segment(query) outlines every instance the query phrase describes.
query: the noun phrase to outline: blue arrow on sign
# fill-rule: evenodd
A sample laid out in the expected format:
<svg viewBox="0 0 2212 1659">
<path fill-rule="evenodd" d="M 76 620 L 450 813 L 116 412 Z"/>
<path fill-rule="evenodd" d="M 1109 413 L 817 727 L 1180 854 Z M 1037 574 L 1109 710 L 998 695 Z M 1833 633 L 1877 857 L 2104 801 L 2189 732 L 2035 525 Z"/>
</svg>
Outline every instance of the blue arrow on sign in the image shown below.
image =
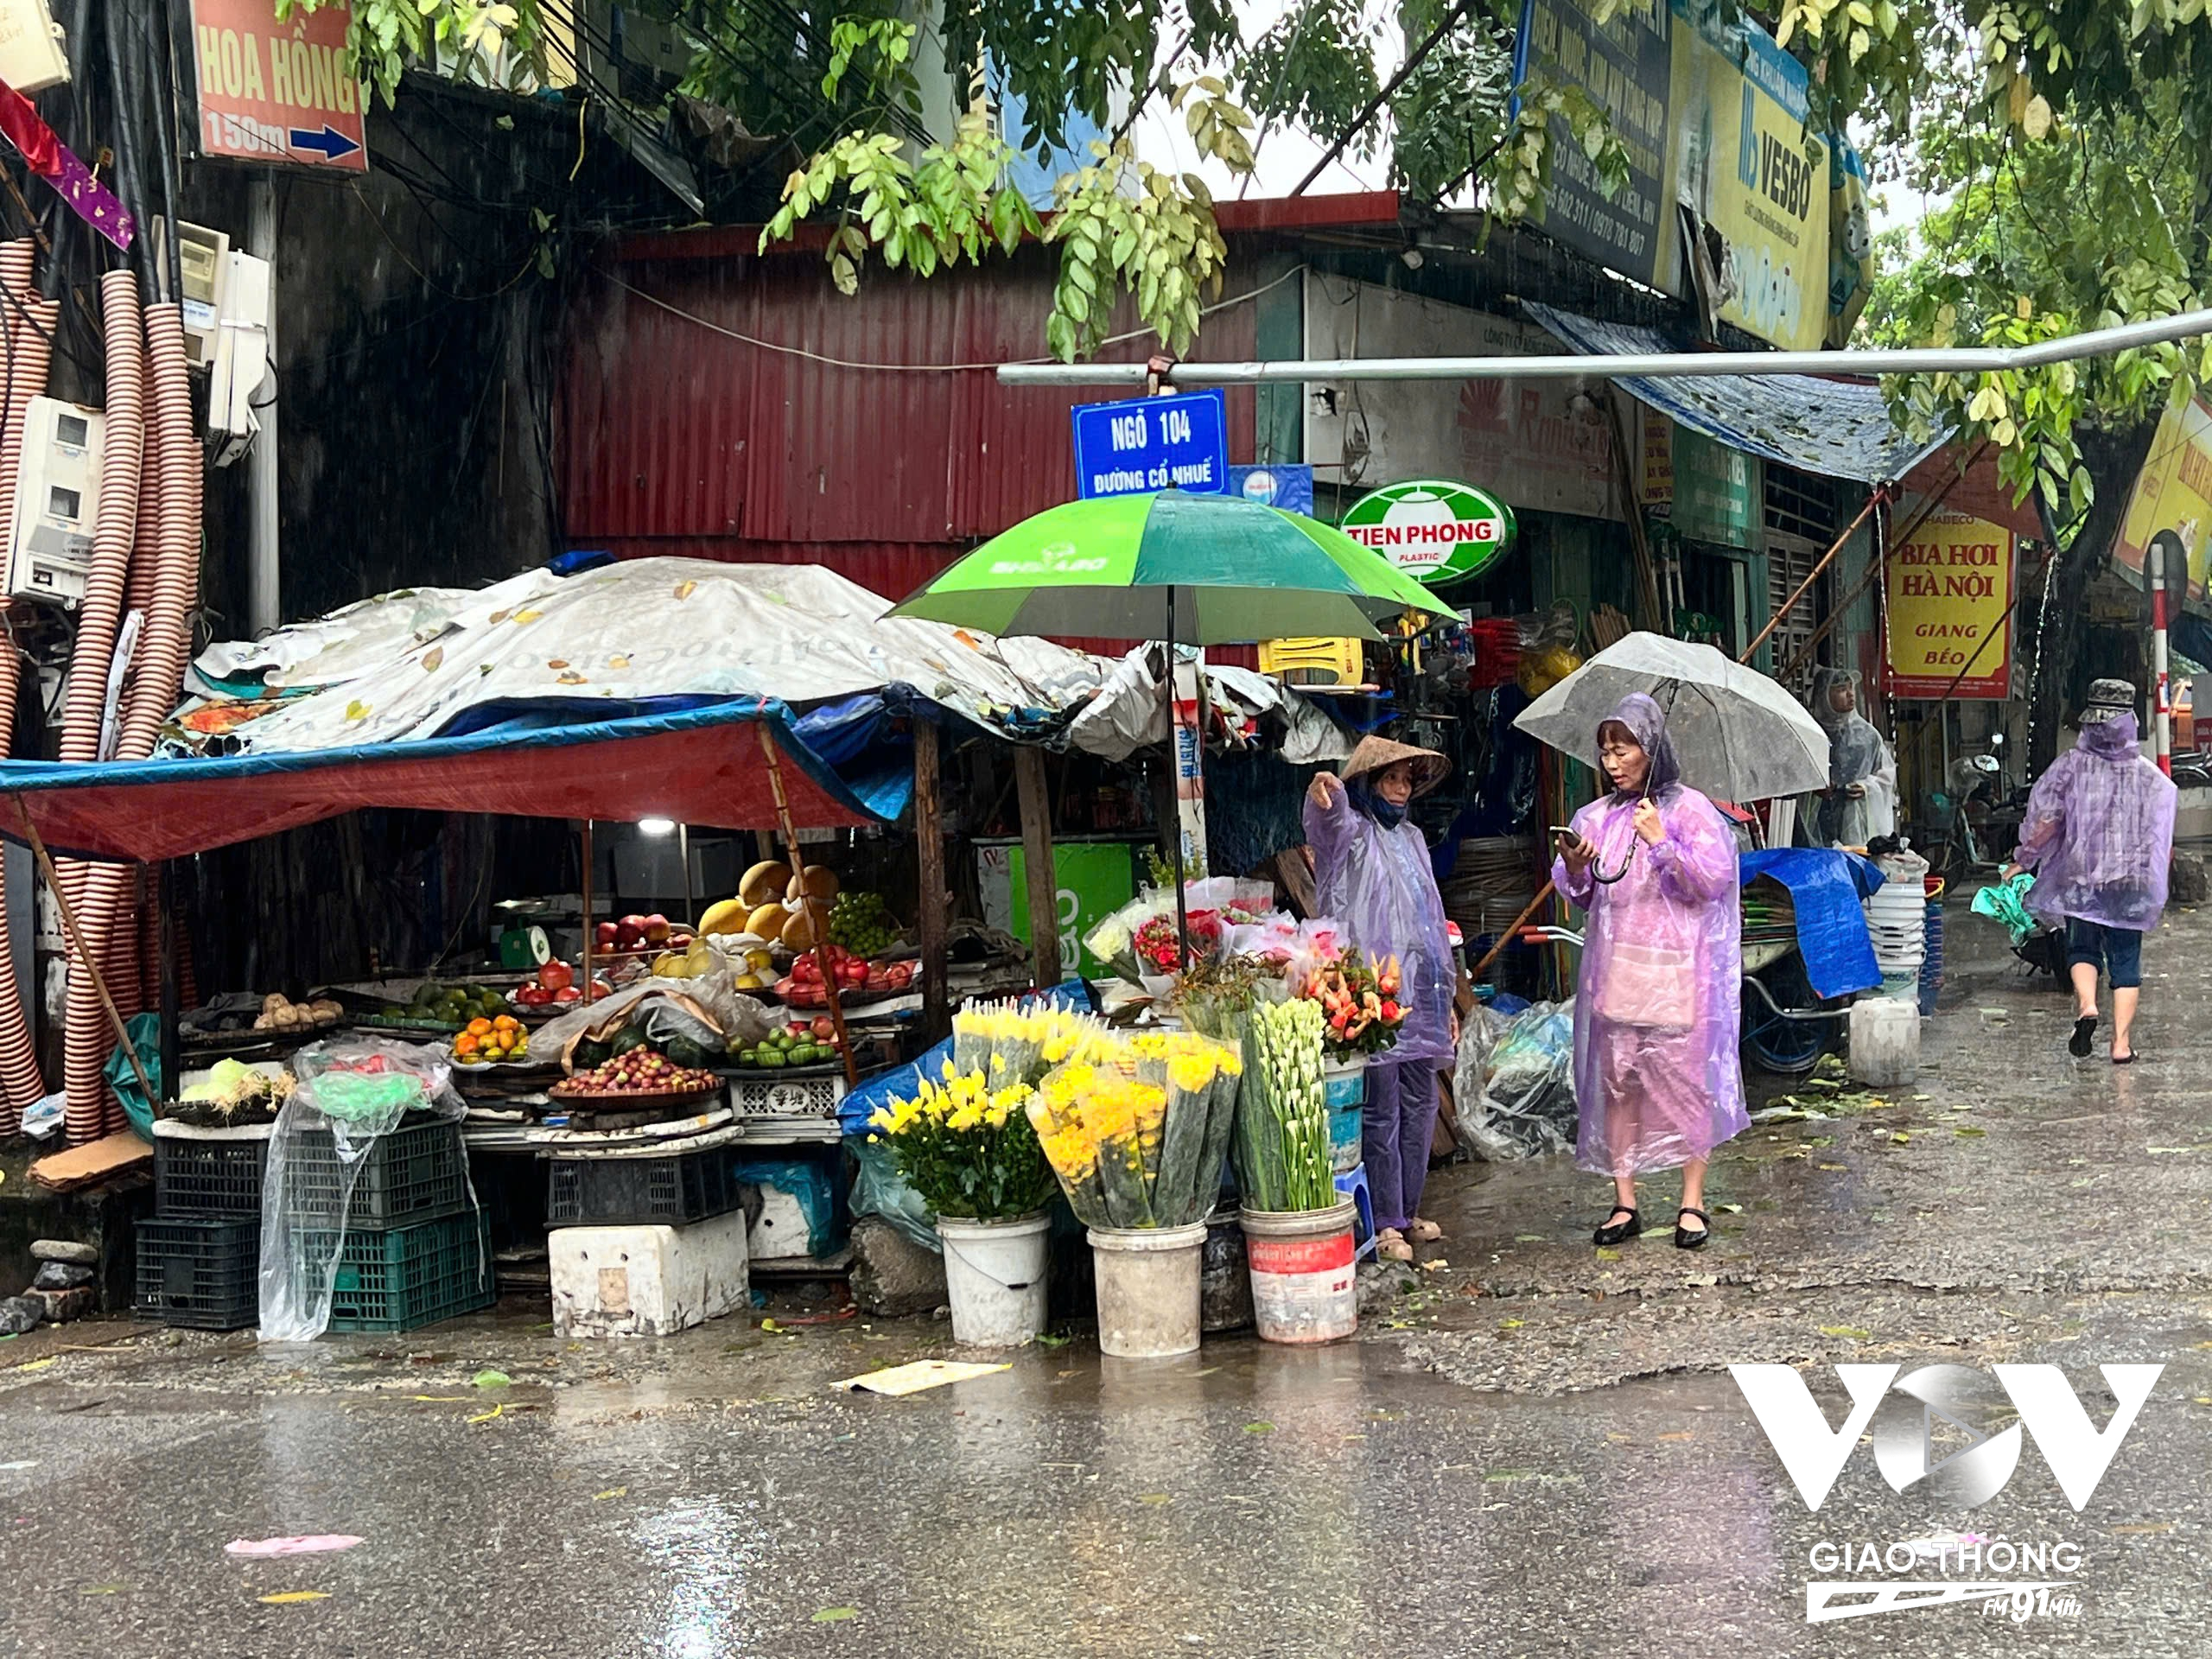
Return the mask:
<svg viewBox="0 0 2212 1659">
<path fill-rule="evenodd" d="M 289 147 L 296 150 L 304 150 L 321 154 L 326 161 L 336 161 L 359 150 L 363 146 L 327 124 L 319 132 L 313 130 L 289 129 Z"/>
</svg>

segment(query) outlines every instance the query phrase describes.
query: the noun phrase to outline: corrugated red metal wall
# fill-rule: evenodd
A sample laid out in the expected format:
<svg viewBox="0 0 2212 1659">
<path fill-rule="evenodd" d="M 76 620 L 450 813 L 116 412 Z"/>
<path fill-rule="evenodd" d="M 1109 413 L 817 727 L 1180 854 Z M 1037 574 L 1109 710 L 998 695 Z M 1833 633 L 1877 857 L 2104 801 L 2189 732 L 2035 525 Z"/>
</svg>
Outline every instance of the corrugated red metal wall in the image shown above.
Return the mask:
<svg viewBox="0 0 2212 1659">
<path fill-rule="evenodd" d="M 565 528 L 575 546 L 689 537 L 687 552 L 717 556 L 712 540 L 728 538 L 733 556 L 817 559 L 855 576 L 887 547 L 906 547 L 938 564 L 978 540 L 1074 493 L 1069 409 L 1084 392 L 1001 387 L 987 366 L 887 372 L 824 363 L 987 365 L 1039 354 L 1054 271 L 1048 251 L 1027 249 L 1013 259 L 918 281 L 873 268 L 856 298 L 837 295 L 817 259 L 802 256 L 623 262 L 594 284 L 572 319 L 561 415 L 561 469 Z M 1201 356 L 1245 358 L 1255 351 L 1254 308 L 1245 305 L 1208 319 Z M 1232 460 L 1251 459 L 1255 395 L 1244 388 L 1229 394 Z M 814 354 L 807 357 L 761 349 L 660 308 L 624 283 L 721 328 Z M 1109 354 L 1141 359 L 1142 340 Z"/>
</svg>

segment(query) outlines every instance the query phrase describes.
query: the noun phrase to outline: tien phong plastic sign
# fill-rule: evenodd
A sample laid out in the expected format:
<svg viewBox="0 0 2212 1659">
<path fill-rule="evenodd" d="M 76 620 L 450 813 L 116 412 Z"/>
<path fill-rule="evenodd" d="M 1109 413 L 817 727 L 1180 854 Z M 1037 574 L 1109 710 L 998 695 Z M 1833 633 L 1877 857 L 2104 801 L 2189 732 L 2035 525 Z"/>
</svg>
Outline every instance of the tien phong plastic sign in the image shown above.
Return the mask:
<svg viewBox="0 0 2212 1659">
<path fill-rule="evenodd" d="M 1511 509 L 1488 492 L 1463 483 L 1433 479 L 1411 480 L 1379 488 L 1354 503 L 1340 524 L 1345 533 L 1395 563 L 1403 572 L 1431 586 L 1479 575 L 1494 564 L 1512 538 L 1516 525 Z"/>
</svg>

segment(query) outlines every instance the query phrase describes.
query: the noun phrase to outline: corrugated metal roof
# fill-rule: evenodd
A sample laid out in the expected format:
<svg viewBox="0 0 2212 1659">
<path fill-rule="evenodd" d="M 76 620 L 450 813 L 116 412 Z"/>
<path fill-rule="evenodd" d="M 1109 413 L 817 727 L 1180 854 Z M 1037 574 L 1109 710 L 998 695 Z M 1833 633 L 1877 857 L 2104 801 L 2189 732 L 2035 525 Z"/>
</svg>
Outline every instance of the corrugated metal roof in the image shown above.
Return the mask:
<svg viewBox="0 0 2212 1659">
<path fill-rule="evenodd" d="M 912 543 L 938 547 L 986 537 L 1073 493 L 1069 390 L 1000 387 L 987 365 L 1039 354 L 1056 266 L 1049 250 L 1028 249 L 1007 260 L 919 281 L 874 268 L 853 300 L 836 294 L 817 262 L 780 257 L 619 264 L 594 284 L 571 319 L 560 439 L 564 523 L 575 544 L 635 537 L 729 537 L 799 543 Z M 1209 319 L 1193 358 L 1249 359 L 1255 348 L 1255 306 L 1235 306 Z M 1232 461 L 1252 460 L 1254 392 L 1229 393 Z M 975 365 L 978 367 L 906 372 L 839 366 L 838 363 Z M 693 320 L 810 354 L 765 350 Z M 1133 340 L 1106 354 L 1141 359 L 1147 341 Z M 1252 286 L 1247 264 L 1229 290 Z"/>
</svg>

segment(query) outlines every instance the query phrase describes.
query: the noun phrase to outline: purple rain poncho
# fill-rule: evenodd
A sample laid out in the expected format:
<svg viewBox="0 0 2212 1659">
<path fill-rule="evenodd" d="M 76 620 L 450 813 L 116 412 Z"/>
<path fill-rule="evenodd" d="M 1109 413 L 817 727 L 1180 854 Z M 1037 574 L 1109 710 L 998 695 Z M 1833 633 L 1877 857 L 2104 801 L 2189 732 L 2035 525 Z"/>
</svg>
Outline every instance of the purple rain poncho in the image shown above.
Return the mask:
<svg viewBox="0 0 2212 1659">
<path fill-rule="evenodd" d="M 1580 1122 L 1575 1159 L 1581 1168 L 1611 1176 L 1631 1175 L 1700 1160 L 1748 1126 L 1738 1055 L 1741 957 L 1738 861 L 1733 833 L 1708 798 L 1681 784 L 1660 709 L 1650 697 L 1637 693 L 1624 699 L 1611 718 L 1629 728 L 1651 758 L 1650 797 L 1661 813 L 1665 835 L 1656 845 L 1643 845 L 1631 826 L 1638 797 L 1613 792 L 1577 812 L 1572 828 L 1598 848 L 1597 862 L 1577 875 L 1556 860 L 1552 876 L 1560 893 L 1588 914 L 1574 1018 L 1574 1081 Z M 1626 874 L 1611 885 L 1595 879 L 1624 865 Z"/>
<path fill-rule="evenodd" d="M 1356 947 L 1376 957 L 1398 956 L 1402 967 L 1400 998 L 1407 1014 L 1396 1045 L 1387 1052 L 1387 1065 L 1421 1063 L 1439 1070 L 1454 1060 L 1450 1020 L 1458 978 L 1429 849 L 1421 830 L 1407 820 L 1388 828 L 1357 806 L 1350 789 L 1337 795 L 1329 809 L 1317 808 L 1309 795 L 1303 808 L 1307 842 L 1313 852 L 1319 912 L 1336 918 Z"/>
<path fill-rule="evenodd" d="M 2082 728 L 2076 748 L 2058 757 L 2033 787 L 2023 823 L 2014 861 L 2036 874 L 2025 899 L 2031 913 L 2050 923 L 2070 918 L 2143 932 L 2156 927 L 2165 905 L 2177 798 L 2176 785 L 2140 753 L 2137 718 L 2129 712 Z"/>
</svg>

